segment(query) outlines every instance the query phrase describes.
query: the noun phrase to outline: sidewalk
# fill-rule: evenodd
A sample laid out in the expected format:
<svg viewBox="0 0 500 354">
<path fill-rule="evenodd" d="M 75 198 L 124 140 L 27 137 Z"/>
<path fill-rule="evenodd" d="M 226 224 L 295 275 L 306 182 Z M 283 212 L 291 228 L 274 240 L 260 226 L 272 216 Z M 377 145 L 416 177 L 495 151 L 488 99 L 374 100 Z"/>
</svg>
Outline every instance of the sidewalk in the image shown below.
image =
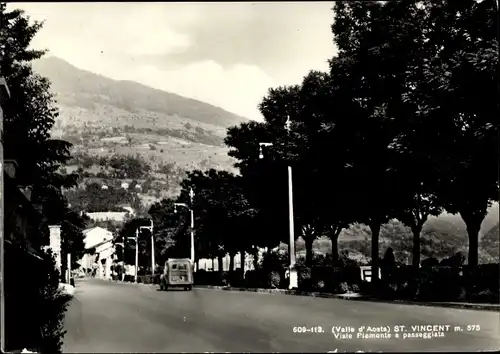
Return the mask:
<svg viewBox="0 0 500 354">
<path fill-rule="evenodd" d="M 345 300 L 389 303 L 405 305 L 426 306 L 442 307 L 475 310 L 500 312 L 500 304 L 482 303 L 448 302 L 429 302 L 405 300 L 387 300 L 375 298 L 370 296 L 356 293 L 344 294 L 334 294 L 315 292 L 308 292 L 297 290 L 273 289 L 251 288 L 233 288 L 226 286 L 205 286 L 199 285 L 194 287 L 229 291 L 242 291 L 257 292 L 275 294 L 281 294 L 299 296 L 304 296 L 339 299 Z"/>
</svg>

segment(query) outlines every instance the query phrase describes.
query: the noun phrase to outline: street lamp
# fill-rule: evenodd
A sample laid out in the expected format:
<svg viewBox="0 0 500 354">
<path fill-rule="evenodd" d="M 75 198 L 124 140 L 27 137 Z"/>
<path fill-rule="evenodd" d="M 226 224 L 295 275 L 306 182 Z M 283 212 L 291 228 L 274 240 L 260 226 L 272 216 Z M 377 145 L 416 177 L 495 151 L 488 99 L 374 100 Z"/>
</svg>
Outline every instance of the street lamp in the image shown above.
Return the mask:
<svg viewBox="0 0 500 354">
<path fill-rule="evenodd" d="M 139 229 L 146 229 L 150 231 L 151 237 L 151 253 L 152 271 L 152 275 L 154 278 L 155 272 L 155 249 L 153 233 L 153 222 L 151 218 L 150 220 L 150 226 L 140 226 Z"/>
<path fill-rule="evenodd" d="M 134 237 L 125 237 L 124 239 L 124 243 L 117 243 L 114 245 L 120 245 L 122 246 L 122 250 L 123 264 L 125 267 L 125 261 L 124 257 L 125 253 L 125 241 L 128 240 L 135 240 L 136 245 L 135 250 L 135 283 L 137 283 L 138 275 L 138 239 L 139 229 L 136 229 L 136 236 Z M 124 271 L 122 274 L 122 280 L 124 280 Z"/>
<path fill-rule="evenodd" d="M 290 282 L 289 285 L 289 289 L 298 288 L 298 280 L 297 271 L 295 267 L 296 262 L 295 255 L 295 247 L 294 224 L 293 194 L 292 168 L 289 164 L 287 167 L 288 171 L 288 189 L 289 219 L 289 251 L 290 261 L 289 278 Z M 272 146 L 272 143 L 259 143 L 259 158 L 262 159 L 263 157 L 263 147 Z M 286 120 L 285 127 L 288 133 L 290 132 L 291 121 L 288 115 Z"/>
<path fill-rule="evenodd" d="M 138 270 L 139 266 L 138 264 L 139 258 L 138 239 L 139 234 L 139 230 L 137 227 L 136 231 L 135 242 L 135 281 L 136 285 L 138 282 Z"/>
<path fill-rule="evenodd" d="M 192 188 L 190 188 L 189 196 L 190 198 L 190 205 L 188 205 L 184 203 L 174 203 L 174 213 L 177 213 L 177 206 L 187 207 L 190 211 L 191 224 L 190 241 L 190 258 L 194 265 L 195 254 L 194 241 L 194 211 L 192 206 L 193 204 L 193 199 L 195 195 L 195 194 Z"/>
<path fill-rule="evenodd" d="M 122 243 L 115 243 L 115 245 L 121 246 L 122 252 L 121 250 L 122 256 L 122 269 L 121 280 L 124 281 L 125 273 L 125 242 Z M 125 239 L 123 240 L 125 241 Z"/>
</svg>

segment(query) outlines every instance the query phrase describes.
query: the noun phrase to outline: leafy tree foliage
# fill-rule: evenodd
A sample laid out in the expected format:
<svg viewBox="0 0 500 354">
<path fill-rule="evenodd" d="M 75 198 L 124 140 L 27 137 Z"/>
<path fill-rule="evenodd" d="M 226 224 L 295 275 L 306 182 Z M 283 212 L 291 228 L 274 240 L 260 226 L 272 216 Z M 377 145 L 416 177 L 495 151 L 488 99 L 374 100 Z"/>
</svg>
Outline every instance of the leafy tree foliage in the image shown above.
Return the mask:
<svg viewBox="0 0 500 354">
<path fill-rule="evenodd" d="M 242 254 L 251 247 L 252 237 L 249 233 L 253 230 L 251 221 L 254 215 L 251 207 L 243 192 L 243 179 L 227 172 L 212 169 L 204 172 L 197 170 L 190 172 L 185 180 L 181 183 L 182 188 L 179 198 L 179 202 L 188 204 L 193 208 L 196 219 L 195 223 L 196 237 L 195 241 L 202 250 L 206 250 L 206 256 L 217 256 L 219 263 L 219 269 L 222 269 L 222 257 L 229 253 L 232 260 L 238 251 Z M 189 193 L 191 187 L 195 193 L 192 206 L 190 200 Z M 247 230 L 242 230 L 242 226 L 248 226 Z"/>
<path fill-rule="evenodd" d="M 56 172 L 71 159 L 69 151 L 71 145 L 65 141 L 51 139 L 50 132 L 59 113 L 52 93 L 49 80 L 33 72 L 31 62 L 43 56 L 46 51 L 30 49 L 31 42 L 43 25 L 39 22 L 30 23 L 30 18 L 20 10 L 13 10 L 3 14 L 0 40 L 4 53 L 0 58 L 0 67 L 11 93 L 11 97 L 4 106 L 4 133 L 3 138 L 5 159 L 15 159 L 18 165 L 16 181 L 19 185 L 31 189 L 33 203 L 42 205 L 45 216 L 44 224 L 39 226 L 41 230 L 47 230 L 47 224 L 61 224 L 62 231 L 63 252 L 71 252 L 77 258 L 83 253 L 83 238 L 82 231 L 85 226 L 85 220 L 70 209 L 61 191 L 65 188 L 70 188 L 75 185 L 78 176 L 74 174 L 63 174 Z M 48 236 L 44 240 L 48 245 Z"/>
<path fill-rule="evenodd" d="M 85 186 L 85 188 L 76 188 L 66 191 L 65 195 L 71 203 L 74 209 L 80 211 L 91 212 L 123 211 L 125 210 L 118 205 L 127 204 L 133 204 L 136 198 L 135 194 L 120 187 L 116 188 L 112 186 L 108 186 L 104 190 L 102 184 L 93 182 Z"/>
<path fill-rule="evenodd" d="M 154 224 L 155 256 L 158 264 L 162 265 L 169 257 L 177 253 L 173 246 L 179 245 L 179 238 L 178 234 L 184 232 L 185 228 L 181 222 L 181 214 L 173 212 L 175 211 L 174 205 L 175 201 L 172 199 L 164 199 L 152 205 L 148 212 L 152 219 Z M 183 247 L 186 243 L 182 243 Z"/>
</svg>

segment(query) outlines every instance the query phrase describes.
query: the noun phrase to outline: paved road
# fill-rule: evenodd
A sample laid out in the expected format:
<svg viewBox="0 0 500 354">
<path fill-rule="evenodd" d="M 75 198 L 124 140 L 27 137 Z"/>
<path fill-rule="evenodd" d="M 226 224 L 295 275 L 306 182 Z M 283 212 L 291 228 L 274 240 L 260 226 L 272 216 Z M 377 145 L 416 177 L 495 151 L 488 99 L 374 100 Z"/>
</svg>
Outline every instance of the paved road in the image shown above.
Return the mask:
<svg viewBox="0 0 500 354">
<path fill-rule="evenodd" d="M 491 350 L 500 348 L 500 313 L 465 310 L 315 298 L 285 295 L 200 289 L 195 289 L 191 292 L 177 291 L 161 292 L 152 287 L 129 284 L 120 284 L 93 279 L 77 282 L 76 294 L 67 312 L 64 352 L 282 352 L 326 352 L 330 350 L 349 351 L 361 350 L 366 351 L 464 351 Z M 356 331 L 361 326 L 425 325 L 459 325 L 465 329 L 462 333 L 451 331 L 441 338 L 425 339 L 357 339 L 354 332 L 353 339 L 337 340 L 331 331 L 333 326 L 354 327 Z M 324 333 L 292 333 L 295 326 L 322 326 Z M 479 325 L 480 330 L 467 332 L 466 325 Z"/>
</svg>

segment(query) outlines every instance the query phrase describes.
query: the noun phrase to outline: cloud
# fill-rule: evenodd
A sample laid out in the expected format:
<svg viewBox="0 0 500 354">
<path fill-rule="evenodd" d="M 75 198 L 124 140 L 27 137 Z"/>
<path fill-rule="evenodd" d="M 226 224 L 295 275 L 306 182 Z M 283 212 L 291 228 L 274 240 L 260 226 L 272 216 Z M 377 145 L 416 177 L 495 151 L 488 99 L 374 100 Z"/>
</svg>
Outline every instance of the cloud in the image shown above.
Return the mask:
<svg viewBox="0 0 500 354">
<path fill-rule="evenodd" d="M 44 26 L 33 42 L 33 48 L 48 48 L 50 55 L 59 57 L 80 68 L 119 80 L 130 80 L 192 98 L 198 99 L 252 119 L 261 119 L 256 107 L 271 86 L 298 84 L 310 69 L 327 70 L 327 60 L 334 53 L 330 30 L 332 19 L 331 4 L 326 2 L 284 3 L 57 3 L 21 3 L 9 4 L 9 8 L 16 7 L 23 8 L 34 20 L 47 20 Z"/>
<path fill-rule="evenodd" d="M 178 70 L 162 70 L 152 66 L 141 66 L 136 71 L 128 73 L 128 79 L 136 81 L 140 80 L 147 85 L 213 104 L 240 115 L 257 120 L 261 119 L 257 107 L 268 88 L 276 84 L 274 80 L 258 67 L 247 65 L 236 65 L 229 68 L 225 68 L 213 61 L 204 61 L 188 65 Z"/>
</svg>

